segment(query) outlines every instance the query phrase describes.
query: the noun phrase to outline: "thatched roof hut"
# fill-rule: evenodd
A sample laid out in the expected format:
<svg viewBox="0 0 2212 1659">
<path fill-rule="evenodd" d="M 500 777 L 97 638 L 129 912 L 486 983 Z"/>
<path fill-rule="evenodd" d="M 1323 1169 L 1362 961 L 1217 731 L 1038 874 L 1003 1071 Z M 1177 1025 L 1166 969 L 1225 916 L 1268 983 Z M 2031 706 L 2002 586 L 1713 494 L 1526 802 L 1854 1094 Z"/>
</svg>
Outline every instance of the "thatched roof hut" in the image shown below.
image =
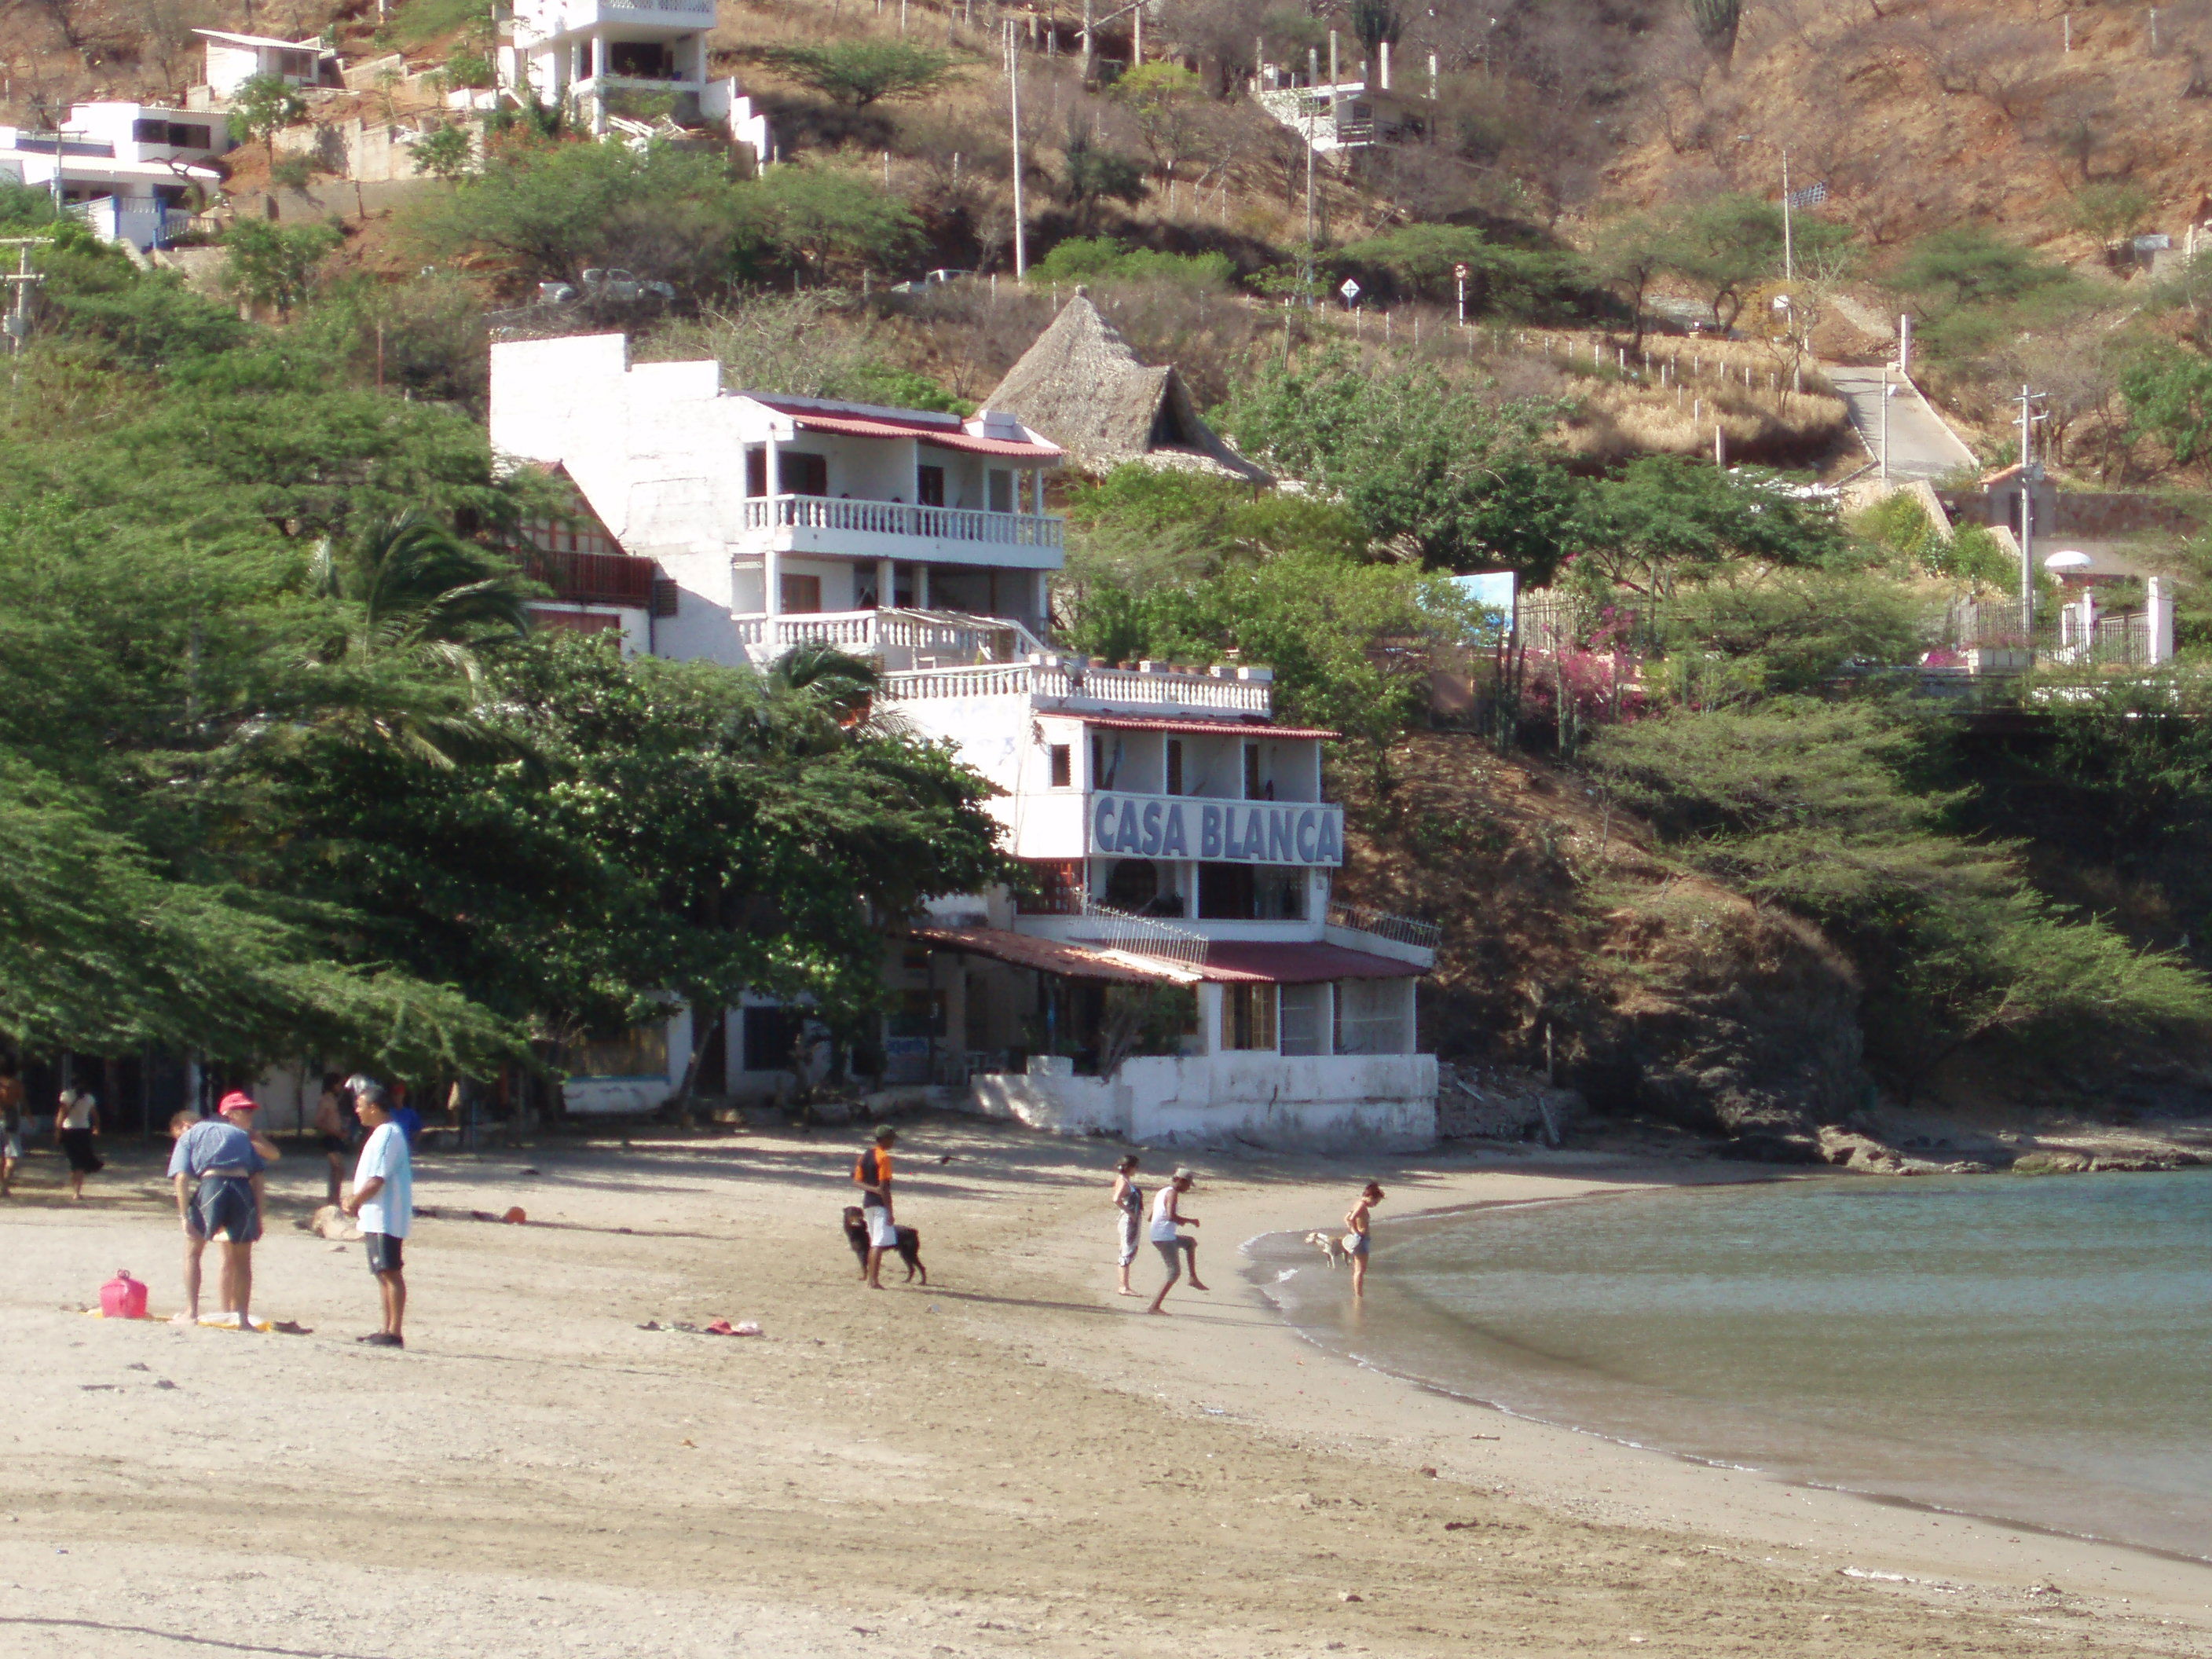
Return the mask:
<svg viewBox="0 0 2212 1659">
<path fill-rule="evenodd" d="M 1008 412 L 1066 449 L 1073 465 L 1096 474 L 1129 462 L 1197 470 L 1255 483 L 1271 483 L 1270 475 L 1239 454 L 1201 420 L 1175 367 L 1147 367 L 1079 286 L 1073 297 L 984 402 L 987 408 Z"/>
</svg>

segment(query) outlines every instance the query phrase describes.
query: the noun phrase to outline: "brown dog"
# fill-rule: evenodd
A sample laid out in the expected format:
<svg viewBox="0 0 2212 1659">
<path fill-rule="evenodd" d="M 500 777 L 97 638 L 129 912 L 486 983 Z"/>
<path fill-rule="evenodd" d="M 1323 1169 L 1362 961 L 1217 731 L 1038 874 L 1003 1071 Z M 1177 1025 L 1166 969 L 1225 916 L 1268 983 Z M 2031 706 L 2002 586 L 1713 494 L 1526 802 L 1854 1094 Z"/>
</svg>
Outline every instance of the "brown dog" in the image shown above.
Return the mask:
<svg viewBox="0 0 2212 1659">
<path fill-rule="evenodd" d="M 920 1257 L 918 1229 L 900 1224 L 896 1228 L 896 1254 L 906 1267 L 906 1282 L 912 1282 L 918 1275 L 923 1286 L 929 1283 L 927 1270 Z M 865 1278 L 869 1245 L 867 1231 L 860 1206 L 846 1206 L 843 1212 L 843 1227 L 847 1239 L 860 1264 Z"/>
</svg>

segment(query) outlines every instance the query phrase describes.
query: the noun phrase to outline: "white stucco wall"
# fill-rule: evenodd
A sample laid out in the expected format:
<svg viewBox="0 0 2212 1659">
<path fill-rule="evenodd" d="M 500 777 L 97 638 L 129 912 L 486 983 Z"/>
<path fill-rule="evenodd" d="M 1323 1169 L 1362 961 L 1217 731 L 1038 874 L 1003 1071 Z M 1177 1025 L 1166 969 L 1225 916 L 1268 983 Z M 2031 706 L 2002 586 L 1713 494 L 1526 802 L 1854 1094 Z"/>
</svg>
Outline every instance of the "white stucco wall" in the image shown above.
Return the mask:
<svg viewBox="0 0 2212 1659">
<path fill-rule="evenodd" d="M 690 1057 L 692 1037 L 692 1019 L 690 1009 L 680 1009 L 666 1024 L 666 1074 L 663 1076 L 571 1078 L 562 1080 L 561 1090 L 564 1110 L 572 1115 L 640 1115 L 651 1113 L 665 1104 L 681 1085 Z"/>
<path fill-rule="evenodd" d="M 1436 1060 L 1433 1056 L 1415 1054 L 1287 1058 L 1268 1052 L 1127 1060 L 1113 1079 L 1074 1077 L 1065 1061 L 1038 1060 L 1028 1076 L 987 1074 L 970 1082 L 970 1105 L 985 1115 L 1011 1118 L 1048 1133 L 1075 1135 L 1104 1133 L 1155 1146 L 1218 1146 L 1237 1142 L 1281 1148 L 1414 1150 L 1434 1145 L 1437 1137 Z"/>
</svg>

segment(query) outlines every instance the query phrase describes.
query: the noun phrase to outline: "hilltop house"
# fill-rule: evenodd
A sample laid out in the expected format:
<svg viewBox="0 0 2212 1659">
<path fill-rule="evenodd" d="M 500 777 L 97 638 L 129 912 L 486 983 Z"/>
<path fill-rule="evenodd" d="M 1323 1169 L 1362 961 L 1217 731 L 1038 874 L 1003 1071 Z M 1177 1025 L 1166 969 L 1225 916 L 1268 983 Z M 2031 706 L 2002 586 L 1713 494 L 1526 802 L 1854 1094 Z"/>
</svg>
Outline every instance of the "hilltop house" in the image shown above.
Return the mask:
<svg viewBox="0 0 2212 1659">
<path fill-rule="evenodd" d="M 1146 367 L 1081 288 L 990 394 L 988 406 L 1012 415 L 1063 447 L 1074 465 L 1096 474 L 1127 463 L 1193 469 L 1257 484 L 1272 483 L 1271 476 L 1236 452 L 1201 420 L 1175 366 Z"/>
<path fill-rule="evenodd" d="M 70 106 L 58 132 L 0 127 L 0 179 L 49 190 L 65 210 L 82 219 L 105 240 L 129 243 L 140 250 L 160 246 L 192 219 L 197 204 L 221 177 L 210 162 L 230 146 L 223 117 L 126 101 L 96 101 Z"/>
<path fill-rule="evenodd" d="M 1419 1146 L 1436 1136 L 1436 1062 L 1416 1049 L 1413 986 L 1432 960 L 1434 930 L 1334 904 L 1330 884 L 1345 851 L 1342 807 L 1324 799 L 1322 749 L 1334 733 L 1278 724 L 1267 669 L 1097 664 L 1045 647 L 1046 580 L 1061 566 L 1061 520 L 1045 511 L 1044 483 L 1062 452 L 1019 420 L 990 408 L 972 419 L 724 389 L 714 362 L 632 364 L 621 335 L 498 343 L 492 347 L 491 441 L 507 461 L 562 468 L 606 546 L 577 553 L 634 561 L 657 580 L 645 647 L 666 656 L 761 665 L 795 644 L 825 641 L 878 659 L 884 701 L 915 731 L 947 739 L 1003 793 L 989 804 L 1030 877 L 1021 889 L 939 898 L 896 944 L 887 963 L 886 1077 L 1062 1133 L 1106 1131 L 1160 1140 Z M 805 1011 L 751 997 L 726 1028 L 721 1070 L 732 1093 L 773 1094 L 808 1047 Z M 666 1038 L 623 1049 L 644 1073 L 571 1079 L 571 1110 L 656 1105 L 675 1080 L 649 1068 L 684 1051 Z"/>
<path fill-rule="evenodd" d="M 295 88 L 336 84 L 337 54 L 315 37 L 299 41 L 198 27 L 192 32 L 206 41 L 204 83 L 189 89 L 186 100 L 194 110 L 221 106 L 234 97 L 246 82 L 259 76 L 274 76 Z"/>
<path fill-rule="evenodd" d="M 626 120 L 652 125 L 664 118 L 686 128 L 711 123 L 726 127 L 734 143 L 750 148 L 756 164 L 771 160 L 769 125 L 732 78 L 714 81 L 708 75 L 707 38 L 717 21 L 715 0 L 518 0 L 497 64 L 501 89 L 518 98 L 567 108 L 595 135 Z"/>
</svg>

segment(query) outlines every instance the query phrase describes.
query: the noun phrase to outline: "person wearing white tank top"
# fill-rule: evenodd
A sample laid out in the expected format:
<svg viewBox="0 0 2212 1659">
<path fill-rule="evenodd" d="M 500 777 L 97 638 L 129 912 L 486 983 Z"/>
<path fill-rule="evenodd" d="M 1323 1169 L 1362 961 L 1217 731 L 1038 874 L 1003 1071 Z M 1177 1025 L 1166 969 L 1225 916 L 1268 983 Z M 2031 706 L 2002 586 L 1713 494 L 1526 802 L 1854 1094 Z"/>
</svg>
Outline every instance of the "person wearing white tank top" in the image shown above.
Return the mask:
<svg viewBox="0 0 2212 1659">
<path fill-rule="evenodd" d="M 1149 1237 L 1167 1267 L 1167 1278 L 1146 1310 L 1151 1314 L 1161 1314 L 1167 1293 L 1182 1276 L 1184 1260 L 1188 1257 L 1192 1288 L 1202 1291 L 1208 1289 L 1198 1277 L 1195 1262 L 1195 1240 L 1182 1236 L 1179 1228 L 1200 1226 L 1199 1219 L 1179 1213 L 1178 1199 L 1189 1192 L 1194 1179 L 1192 1171 L 1186 1168 L 1176 1170 L 1171 1180 L 1160 1190 L 1152 1205 Z"/>
</svg>

